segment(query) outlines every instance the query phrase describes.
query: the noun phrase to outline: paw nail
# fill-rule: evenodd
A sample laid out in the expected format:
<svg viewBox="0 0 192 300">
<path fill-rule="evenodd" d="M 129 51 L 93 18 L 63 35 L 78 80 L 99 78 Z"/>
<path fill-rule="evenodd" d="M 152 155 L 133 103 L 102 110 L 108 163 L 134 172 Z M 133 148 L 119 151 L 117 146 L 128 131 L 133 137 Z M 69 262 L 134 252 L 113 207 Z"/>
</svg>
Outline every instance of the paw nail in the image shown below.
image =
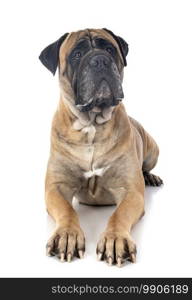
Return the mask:
<svg viewBox="0 0 192 300">
<path fill-rule="evenodd" d="M 122 262 L 120 257 L 118 257 L 117 260 L 117 266 L 120 267 L 122 266 Z"/>
<path fill-rule="evenodd" d="M 136 262 L 136 258 L 135 254 L 132 253 L 131 256 L 131 260 L 134 264 Z"/>
<path fill-rule="evenodd" d="M 47 247 L 46 251 L 46 255 L 49 256 L 51 256 L 51 247 Z"/>
<path fill-rule="evenodd" d="M 84 256 L 84 252 L 81 250 L 79 250 L 78 253 L 80 258 L 82 259 Z"/>
<path fill-rule="evenodd" d="M 102 257 L 102 253 L 98 253 L 97 258 L 99 261 L 100 261 Z"/>
<path fill-rule="evenodd" d="M 113 261 L 112 257 L 109 257 L 108 259 L 108 263 L 111 267 L 112 265 Z"/>
<path fill-rule="evenodd" d="M 70 252 L 67 256 L 67 262 L 71 262 L 72 256 Z"/>
<path fill-rule="evenodd" d="M 64 260 L 64 253 L 61 253 L 60 257 L 60 261 L 63 262 L 64 262 L 65 258 Z"/>
</svg>

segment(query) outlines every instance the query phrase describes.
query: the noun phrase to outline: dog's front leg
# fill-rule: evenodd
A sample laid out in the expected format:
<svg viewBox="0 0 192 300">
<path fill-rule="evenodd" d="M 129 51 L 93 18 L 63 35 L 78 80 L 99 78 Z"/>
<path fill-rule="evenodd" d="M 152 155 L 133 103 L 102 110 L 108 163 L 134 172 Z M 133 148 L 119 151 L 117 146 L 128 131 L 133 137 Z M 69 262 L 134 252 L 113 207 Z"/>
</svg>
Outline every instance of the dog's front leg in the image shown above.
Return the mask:
<svg viewBox="0 0 192 300">
<path fill-rule="evenodd" d="M 56 222 L 56 229 L 47 244 L 47 255 L 57 255 L 61 261 L 67 260 L 69 263 L 75 254 L 78 257 L 82 258 L 85 250 L 85 241 L 83 232 L 80 226 L 78 217 L 70 202 L 72 201 L 72 194 L 70 188 L 66 184 L 62 183 L 54 182 L 56 183 L 48 183 L 46 186 L 46 200 L 47 210 L 49 214 L 53 217 Z M 68 195 L 69 199 L 65 199 L 66 195 Z M 62 192 L 65 191 L 65 193 Z"/>
<path fill-rule="evenodd" d="M 113 214 L 110 218 L 106 229 L 103 234 L 102 234 L 97 246 L 97 254 L 99 260 L 104 260 L 110 264 L 110 265 L 114 263 L 121 267 L 124 260 L 129 260 L 134 263 L 136 259 L 136 246 L 131 236 L 131 229 L 135 223 L 139 220 L 144 213 L 144 192 L 135 188 L 135 187 L 129 191 L 125 199 L 119 204 L 117 208 Z"/>
</svg>

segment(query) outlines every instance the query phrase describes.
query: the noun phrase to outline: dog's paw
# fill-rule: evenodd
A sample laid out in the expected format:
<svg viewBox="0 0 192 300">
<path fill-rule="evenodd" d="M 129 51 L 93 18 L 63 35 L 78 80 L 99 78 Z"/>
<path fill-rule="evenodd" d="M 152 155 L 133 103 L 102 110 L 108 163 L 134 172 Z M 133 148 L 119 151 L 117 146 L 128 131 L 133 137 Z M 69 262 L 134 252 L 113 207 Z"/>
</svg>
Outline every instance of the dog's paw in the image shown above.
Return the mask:
<svg viewBox="0 0 192 300">
<path fill-rule="evenodd" d="M 129 234 L 124 235 L 118 234 L 120 233 L 111 232 L 105 231 L 107 232 L 104 232 L 99 241 L 97 245 L 97 251 L 96 249 L 98 260 L 102 260 L 106 261 L 109 265 L 115 264 L 119 267 L 121 267 L 124 262 L 128 260 L 129 261 L 134 263 L 136 260 L 136 246 L 133 240 Z"/>
<path fill-rule="evenodd" d="M 144 171 L 143 174 L 145 182 L 146 185 L 149 186 L 159 186 L 163 184 L 163 180 L 160 177 L 148 172 Z"/>
<path fill-rule="evenodd" d="M 59 226 L 55 231 L 49 240 L 46 246 L 47 254 L 49 256 L 57 256 L 62 262 L 64 261 L 71 262 L 74 256 L 78 257 L 79 258 L 83 258 L 84 253 L 85 249 L 85 240 L 84 235 L 80 227 L 74 226 L 67 226 L 69 227 Z"/>
</svg>

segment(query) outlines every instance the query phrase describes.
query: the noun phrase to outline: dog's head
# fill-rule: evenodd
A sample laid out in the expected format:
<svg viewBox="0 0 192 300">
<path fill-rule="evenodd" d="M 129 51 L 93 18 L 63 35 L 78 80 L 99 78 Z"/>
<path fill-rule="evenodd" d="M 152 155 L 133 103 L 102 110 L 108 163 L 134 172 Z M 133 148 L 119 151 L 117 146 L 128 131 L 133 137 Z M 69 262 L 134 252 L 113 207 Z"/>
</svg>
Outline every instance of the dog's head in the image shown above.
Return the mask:
<svg viewBox="0 0 192 300">
<path fill-rule="evenodd" d="M 84 30 L 65 34 L 58 40 L 45 48 L 41 53 L 39 59 L 54 75 L 58 66 L 59 68 L 59 77 L 61 90 L 66 98 L 81 111 L 100 111 L 104 108 L 117 105 L 124 97 L 122 88 L 123 70 L 124 66 L 126 66 L 126 57 L 128 53 L 128 45 L 121 37 L 117 36 L 108 29 L 88 29 Z"/>
</svg>

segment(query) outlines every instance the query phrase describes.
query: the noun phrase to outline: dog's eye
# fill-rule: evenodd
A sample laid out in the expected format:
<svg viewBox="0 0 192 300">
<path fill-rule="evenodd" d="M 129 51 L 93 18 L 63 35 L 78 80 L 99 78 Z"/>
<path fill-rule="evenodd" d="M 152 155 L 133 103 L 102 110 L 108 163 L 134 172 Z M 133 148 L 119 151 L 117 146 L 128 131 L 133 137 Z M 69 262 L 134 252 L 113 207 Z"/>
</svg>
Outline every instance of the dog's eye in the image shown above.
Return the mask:
<svg viewBox="0 0 192 300">
<path fill-rule="evenodd" d="M 81 52 L 77 51 L 76 53 L 75 51 L 73 58 L 78 59 L 81 57 Z"/>
<path fill-rule="evenodd" d="M 113 48 L 111 47 L 107 47 L 106 50 L 109 54 L 113 54 Z"/>
</svg>

